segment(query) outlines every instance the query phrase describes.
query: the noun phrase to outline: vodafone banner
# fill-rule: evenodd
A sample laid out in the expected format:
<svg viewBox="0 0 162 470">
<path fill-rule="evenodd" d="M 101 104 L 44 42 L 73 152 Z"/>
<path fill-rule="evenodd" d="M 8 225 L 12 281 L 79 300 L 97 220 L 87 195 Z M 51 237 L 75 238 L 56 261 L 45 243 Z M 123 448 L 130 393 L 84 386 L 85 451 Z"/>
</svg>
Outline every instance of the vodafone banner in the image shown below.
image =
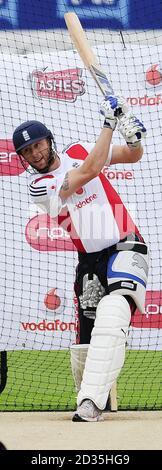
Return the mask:
<svg viewBox="0 0 162 470">
<path fill-rule="evenodd" d="M 54 133 L 58 151 L 70 143 L 78 140 L 94 142 L 99 134 L 103 120 L 99 112 L 99 107 L 102 97 L 93 80 L 83 66 L 77 54 L 72 51 L 45 55 L 33 54 L 24 56 L 0 55 L 1 104 L 0 149 L 0 203 L 1 207 L 0 218 L 1 235 L 0 252 L 0 350 L 33 349 L 47 350 L 52 349 L 69 348 L 71 343 L 75 342 L 77 325 L 77 304 L 73 291 L 73 285 L 77 260 L 77 253 L 67 232 L 52 219 L 38 209 L 29 199 L 27 180 L 28 174 L 22 166 L 19 159 L 16 155 L 12 143 L 12 134 L 15 127 L 27 119 L 35 119 L 44 122 Z M 104 46 L 98 47 L 97 53 L 101 64 L 110 77 L 115 92 L 122 92 L 127 99 L 133 113 L 143 120 L 148 131 L 148 136 L 144 145 L 144 155 L 141 161 L 133 165 L 104 167 L 103 172 L 122 197 L 150 248 L 150 266 L 146 300 L 145 313 L 140 314 L 137 310 L 132 320 L 128 342 L 128 347 L 133 349 L 162 350 L 162 287 L 160 274 L 162 251 L 162 210 L 160 180 L 162 173 L 162 78 L 160 58 L 162 54 L 162 46 L 132 46 L 125 51 L 120 44 Z M 123 142 L 116 130 L 112 139 L 115 144 Z M 78 205 L 80 196 L 78 192 Z"/>
</svg>

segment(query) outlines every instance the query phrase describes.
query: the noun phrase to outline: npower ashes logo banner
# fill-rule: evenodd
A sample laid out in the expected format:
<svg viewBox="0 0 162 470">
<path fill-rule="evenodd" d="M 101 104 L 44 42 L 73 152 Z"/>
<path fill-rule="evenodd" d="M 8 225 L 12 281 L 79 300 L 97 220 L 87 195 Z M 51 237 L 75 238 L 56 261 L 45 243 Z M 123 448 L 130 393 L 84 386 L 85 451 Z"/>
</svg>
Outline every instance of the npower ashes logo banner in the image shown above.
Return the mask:
<svg viewBox="0 0 162 470">
<path fill-rule="evenodd" d="M 83 95 L 85 92 L 84 82 L 82 79 L 82 69 L 80 68 L 65 69 L 67 70 L 53 71 L 48 72 L 46 71 L 34 71 L 30 74 L 30 78 L 33 92 L 35 96 L 39 99 L 49 99 L 65 101 L 74 102 L 76 101 L 77 97 Z"/>
<path fill-rule="evenodd" d="M 162 328 L 162 291 L 147 291 L 146 294 L 145 310 L 144 314 L 141 314 L 137 309 L 136 311 L 132 318 L 131 322 L 131 326 L 135 328 L 149 328 L 147 329 L 154 328 Z"/>
<path fill-rule="evenodd" d="M 27 162 L 24 162 L 24 168 L 23 166 L 18 155 L 16 153 L 13 145 L 12 140 L 0 139 L 0 176 L 17 176 L 23 173 L 28 167 L 29 166 Z"/>
</svg>

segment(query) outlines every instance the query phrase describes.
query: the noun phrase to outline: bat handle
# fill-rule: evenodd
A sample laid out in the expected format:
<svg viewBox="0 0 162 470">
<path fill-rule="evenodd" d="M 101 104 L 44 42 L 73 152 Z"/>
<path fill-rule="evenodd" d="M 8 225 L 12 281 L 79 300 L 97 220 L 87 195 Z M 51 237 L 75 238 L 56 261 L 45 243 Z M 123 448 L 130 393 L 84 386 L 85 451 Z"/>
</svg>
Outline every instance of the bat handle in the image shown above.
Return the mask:
<svg viewBox="0 0 162 470">
<path fill-rule="evenodd" d="M 117 117 L 121 117 L 123 114 L 122 108 L 118 108 L 115 112 L 114 115 Z"/>
</svg>

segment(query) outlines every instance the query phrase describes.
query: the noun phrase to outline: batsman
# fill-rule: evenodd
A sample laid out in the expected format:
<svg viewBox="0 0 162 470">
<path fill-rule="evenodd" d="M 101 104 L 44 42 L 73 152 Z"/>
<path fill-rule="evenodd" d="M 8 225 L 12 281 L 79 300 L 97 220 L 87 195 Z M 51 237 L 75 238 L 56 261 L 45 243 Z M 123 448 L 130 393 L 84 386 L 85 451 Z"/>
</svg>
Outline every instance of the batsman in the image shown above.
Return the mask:
<svg viewBox="0 0 162 470">
<path fill-rule="evenodd" d="M 125 358 L 125 349 L 131 317 L 137 308 L 144 313 L 145 296 L 148 273 L 148 249 L 139 230 L 118 194 L 102 172 L 105 165 L 137 163 L 143 156 L 142 140 L 146 135 L 146 130 L 142 122 L 128 111 L 127 105 L 123 97 L 111 95 L 105 97 L 100 110 L 103 116 L 103 126 L 95 144 L 79 142 L 74 144 L 70 144 L 62 154 L 58 153 L 53 134 L 44 124 L 38 121 L 28 121 L 21 124 L 15 129 L 13 136 L 13 143 L 23 165 L 27 162 L 30 164 L 29 189 L 32 200 L 52 217 L 57 217 L 57 221 L 70 235 L 78 251 L 78 262 L 75 281 L 75 292 L 78 302 L 78 328 L 76 342 L 71 348 L 71 360 L 72 370 L 77 392 L 77 408 L 72 421 L 94 422 L 102 420 L 105 407 L 109 393 L 123 366 Z M 125 141 L 122 145 L 115 145 L 111 143 L 113 134 L 116 130 L 120 133 Z"/>
</svg>

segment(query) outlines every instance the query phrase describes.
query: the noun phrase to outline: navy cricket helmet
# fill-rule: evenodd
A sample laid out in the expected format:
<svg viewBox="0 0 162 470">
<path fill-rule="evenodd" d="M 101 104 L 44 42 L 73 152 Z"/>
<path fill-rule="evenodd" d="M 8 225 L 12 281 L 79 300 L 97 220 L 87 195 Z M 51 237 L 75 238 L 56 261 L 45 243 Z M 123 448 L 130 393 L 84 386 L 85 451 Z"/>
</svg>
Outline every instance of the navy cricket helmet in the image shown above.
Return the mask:
<svg viewBox="0 0 162 470">
<path fill-rule="evenodd" d="M 43 124 L 39 121 L 31 120 L 32 121 L 27 121 L 18 126 L 15 130 L 13 134 L 13 141 L 16 153 L 21 155 L 21 151 L 27 146 L 41 140 L 48 138 L 52 139 L 54 142 L 54 138 L 53 135 L 49 129 Z"/>
</svg>

